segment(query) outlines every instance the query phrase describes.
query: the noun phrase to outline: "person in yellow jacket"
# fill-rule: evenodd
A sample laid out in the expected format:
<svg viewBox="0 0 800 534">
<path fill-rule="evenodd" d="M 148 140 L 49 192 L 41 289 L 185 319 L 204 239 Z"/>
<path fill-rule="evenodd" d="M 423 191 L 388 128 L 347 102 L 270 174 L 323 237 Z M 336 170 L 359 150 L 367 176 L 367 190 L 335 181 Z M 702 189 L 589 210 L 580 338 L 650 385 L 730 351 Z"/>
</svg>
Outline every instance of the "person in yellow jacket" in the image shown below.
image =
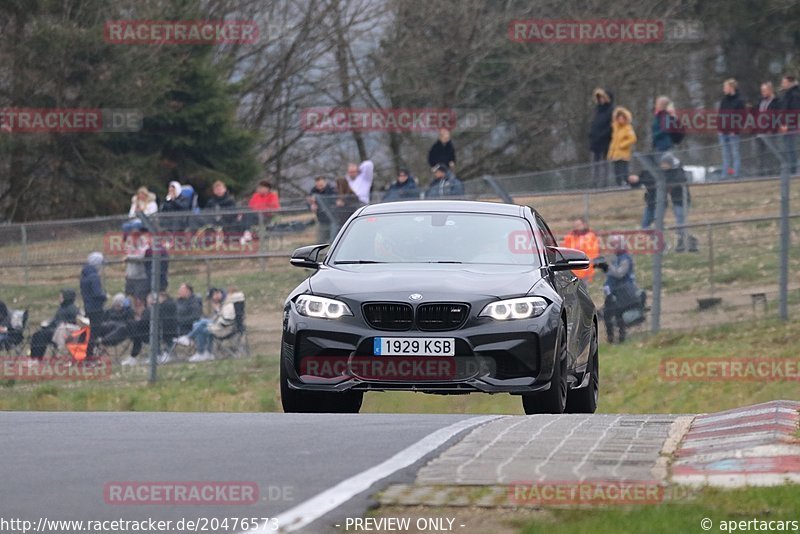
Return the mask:
<svg viewBox="0 0 800 534">
<path fill-rule="evenodd" d="M 579 217 L 574 220 L 573 230 L 566 234 L 562 243 L 564 247 L 577 249 L 582 251 L 591 259 L 589 268 L 584 270 L 574 270 L 573 272 L 578 278 L 586 280 L 587 283 L 592 281 L 594 273 L 594 268 L 593 261 L 599 256 L 600 248 L 598 238 L 594 231 L 589 228 L 587 220 L 583 217 Z"/>
<path fill-rule="evenodd" d="M 632 125 L 632 115 L 629 110 L 621 106 L 614 109 L 612 116 L 612 137 L 607 159 L 613 162 L 613 167 L 617 185 L 621 186 L 626 185 L 629 172 L 629 165 L 631 158 L 633 147 L 638 140 Z"/>
</svg>

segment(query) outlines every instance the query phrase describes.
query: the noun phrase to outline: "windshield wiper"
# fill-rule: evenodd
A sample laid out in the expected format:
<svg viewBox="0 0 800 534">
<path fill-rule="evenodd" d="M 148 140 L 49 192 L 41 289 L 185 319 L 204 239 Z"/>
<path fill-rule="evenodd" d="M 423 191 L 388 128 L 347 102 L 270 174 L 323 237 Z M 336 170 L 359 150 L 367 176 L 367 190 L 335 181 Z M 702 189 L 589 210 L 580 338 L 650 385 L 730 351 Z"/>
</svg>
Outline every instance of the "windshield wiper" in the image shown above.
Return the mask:
<svg viewBox="0 0 800 534">
<path fill-rule="evenodd" d="M 450 260 L 442 260 L 438 261 L 429 261 L 425 263 L 427 263 L 449 264 L 460 264 L 464 263 L 462 261 Z"/>
<path fill-rule="evenodd" d="M 334 265 L 341 264 L 377 264 L 386 263 L 384 262 L 372 260 L 342 260 L 340 261 L 333 261 Z"/>
</svg>

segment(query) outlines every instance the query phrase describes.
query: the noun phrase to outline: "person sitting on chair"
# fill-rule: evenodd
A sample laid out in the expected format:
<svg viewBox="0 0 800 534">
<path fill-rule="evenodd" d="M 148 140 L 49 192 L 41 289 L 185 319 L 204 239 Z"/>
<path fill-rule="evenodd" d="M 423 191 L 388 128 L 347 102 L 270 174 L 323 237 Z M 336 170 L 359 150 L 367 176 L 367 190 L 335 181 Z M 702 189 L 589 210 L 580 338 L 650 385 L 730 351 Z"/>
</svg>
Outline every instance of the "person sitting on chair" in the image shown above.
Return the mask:
<svg viewBox="0 0 800 534">
<path fill-rule="evenodd" d="M 212 302 L 213 315 L 209 318 L 201 319 L 194 324 L 192 330 L 187 335 L 179 337 L 175 342 L 187 346 L 194 340 L 198 351 L 188 360 L 192 362 L 201 362 L 213 360 L 215 356 L 211 351 L 211 346 L 214 338 L 222 338 L 233 332 L 236 326 L 236 304 L 245 301 L 244 294 L 234 288 L 230 288 L 227 294 L 220 289 L 213 288 L 208 291 Z"/>
<path fill-rule="evenodd" d="M 202 300 L 195 294 L 191 285 L 187 283 L 182 283 L 178 290 L 176 302 L 177 320 L 177 332 L 179 336 L 187 334 L 192 330 L 192 325 L 202 317 Z"/>
<path fill-rule="evenodd" d="M 79 311 L 75 304 L 76 296 L 76 291 L 72 289 L 62 289 L 60 293 L 59 307 L 51 320 L 43 323 L 41 328 L 31 336 L 31 351 L 30 356 L 33 358 L 42 359 L 48 346 L 52 341 L 56 328 L 63 323 L 74 324 L 76 322 Z"/>
</svg>

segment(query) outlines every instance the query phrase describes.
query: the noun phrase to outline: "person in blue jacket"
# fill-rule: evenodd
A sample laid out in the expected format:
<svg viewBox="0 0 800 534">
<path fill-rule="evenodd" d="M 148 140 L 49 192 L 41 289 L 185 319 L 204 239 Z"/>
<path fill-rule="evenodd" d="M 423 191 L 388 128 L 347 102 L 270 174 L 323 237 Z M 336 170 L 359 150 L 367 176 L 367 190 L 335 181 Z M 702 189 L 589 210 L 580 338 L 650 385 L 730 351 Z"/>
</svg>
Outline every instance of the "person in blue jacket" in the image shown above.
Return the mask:
<svg viewBox="0 0 800 534">
<path fill-rule="evenodd" d="M 90 323 L 90 333 L 87 351 L 87 357 L 92 357 L 95 344 L 95 333 L 99 326 L 102 322 L 104 313 L 103 309 L 107 296 L 103 288 L 99 270 L 105 260 L 102 253 L 96 251 L 90 253 L 80 275 L 80 289 L 84 307 L 84 311 Z"/>
<path fill-rule="evenodd" d="M 453 173 L 448 167 L 443 164 L 437 164 L 434 168 L 434 178 L 425 193 L 425 199 L 434 198 L 460 196 L 464 196 L 464 189 L 463 182 L 458 178 Z"/>
<path fill-rule="evenodd" d="M 402 168 L 399 172 L 396 181 L 391 184 L 383 198 L 384 202 L 419 199 L 420 195 L 420 191 L 413 176 L 408 169 Z"/>
</svg>

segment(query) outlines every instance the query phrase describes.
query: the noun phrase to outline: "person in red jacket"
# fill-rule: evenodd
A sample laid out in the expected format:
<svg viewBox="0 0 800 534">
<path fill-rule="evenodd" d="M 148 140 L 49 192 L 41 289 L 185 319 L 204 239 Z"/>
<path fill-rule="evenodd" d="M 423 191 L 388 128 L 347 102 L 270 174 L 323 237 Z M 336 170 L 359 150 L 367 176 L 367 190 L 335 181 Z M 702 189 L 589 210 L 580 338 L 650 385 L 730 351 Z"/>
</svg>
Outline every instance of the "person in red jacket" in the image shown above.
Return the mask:
<svg viewBox="0 0 800 534">
<path fill-rule="evenodd" d="M 265 211 L 267 212 L 279 210 L 280 208 L 278 193 L 272 190 L 272 184 L 267 180 L 261 180 L 258 184 L 256 190 L 251 197 L 248 203 L 249 208 L 254 211 Z"/>
<path fill-rule="evenodd" d="M 272 217 L 272 212 L 280 211 L 280 205 L 278 193 L 272 190 L 272 186 L 271 182 L 265 179 L 260 181 L 257 186 L 255 191 L 248 202 L 248 207 L 254 212 L 264 212 L 264 224 L 270 224 Z M 243 245 L 252 239 L 252 232 L 248 229 L 258 223 L 258 219 L 255 213 L 242 215 L 242 220 L 244 231 L 240 241 Z"/>
</svg>

